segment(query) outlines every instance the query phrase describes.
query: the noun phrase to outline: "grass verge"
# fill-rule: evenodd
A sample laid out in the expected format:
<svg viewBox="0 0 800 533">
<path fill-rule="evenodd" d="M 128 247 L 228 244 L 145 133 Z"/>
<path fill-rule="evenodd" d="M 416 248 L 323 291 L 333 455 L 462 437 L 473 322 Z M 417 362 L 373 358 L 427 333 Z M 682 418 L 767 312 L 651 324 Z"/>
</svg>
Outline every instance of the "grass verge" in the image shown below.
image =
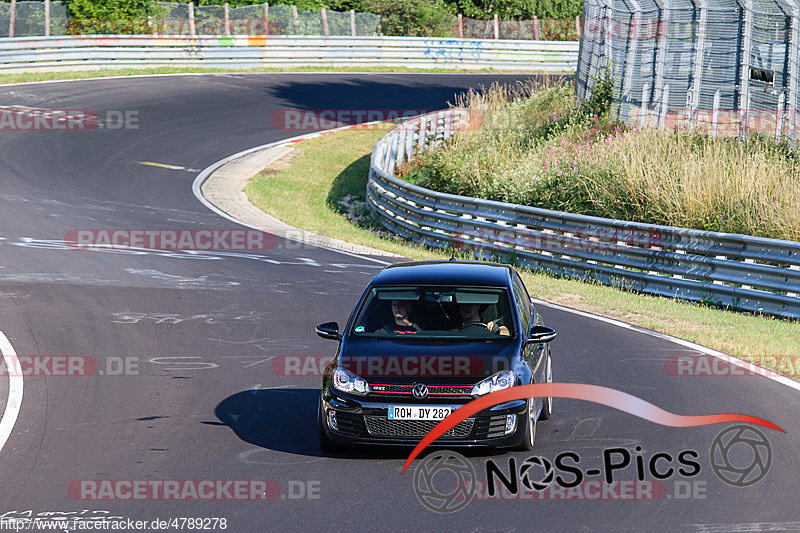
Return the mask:
<svg viewBox="0 0 800 533">
<path fill-rule="evenodd" d="M 380 232 L 363 205 L 371 147 L 389 126 L 382 125 L 368 129 L 356 128 L 328 134 L 298 143 L 294 157 L 289 166 L 280 170 L 267 169 L 252 179 L 246 189 L 250 201 L 266 212 L 294 226 L 327 236 L 389 251 L 414 259 L 447 259 L 446 253 L 417 246 Z M 720 310 L 680 301 L 638 294 L 596 284 L 557 278 L 520 269 L 531 294 L 544 300 L 614 318 L 688 340 L 772 368 L 796 379 L 800 378 L 800 328 L 798 322 Z M 764 358 L 776 357 L 777 363 Z"/>
<path fill-rule="evenodd" d="M 508 74 L 535 73 L 530 71 L 499 71 L 492 69 L 454 69 L 436 68 L 430 69 L 398 67 L 327 67 L 302 66 L 290 68 L 220 69 L 197 67 L 162 67 L 94 70 L 83 71 L 45 72 L 15 73 L 0 75 L 0 85 L 4 84 L 43 81 L 51 81 L 122 76 L 164 74 L 201 73 L 264 73 L 287 72 L 325 72 L 340 73 L 373 72 L 410 73 L 477 73 L 488 72 Z"/>
</svg>

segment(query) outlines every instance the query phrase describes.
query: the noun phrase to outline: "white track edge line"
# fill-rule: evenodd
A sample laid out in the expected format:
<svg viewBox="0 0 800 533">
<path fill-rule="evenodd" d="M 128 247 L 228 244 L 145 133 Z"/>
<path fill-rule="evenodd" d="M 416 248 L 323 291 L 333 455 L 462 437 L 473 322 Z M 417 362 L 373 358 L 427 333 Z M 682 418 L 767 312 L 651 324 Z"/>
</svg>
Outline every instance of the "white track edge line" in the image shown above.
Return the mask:
<svg viewBox="0 0 800 533">
<path fill-rule="evenodd" d="M 262 231 L 258 228 L 242 221 L 228 214 L 215 206 L 204 197 L 201 190 L 203 183 L 219 168 L 229 162 L 257 151 L 319 136 L 331 132 L 338 131 L 358 126 L 365 126 L 383 121 L 376 121 L 354 125 L 348 125 L 340 127 L 298 136 L 258 146 L 241 151 L 220 160 L 207 167 L 200 172 L 192 183 L 192 191 L 195 197 L 206 207 L 220 216 L 243 226 Z M 386 266 L 392 263 L 385 261 L 349 252 L 320 244 L 301 241 L 284 236 L 285 239 L 309 245 Z"/>
<path fill-rule="evenodd" d="M 480 71 L 471 72 L 467 71 L 441 72 L 423 71 L 425 72 L 381 71 L 339 72 L 333 71 L 295 71 L 253 72 L 232 70 L 234 71 L 178 73 L 134 74 L 128 75 L 106 76 L 52 80 L 44 80 L 25 82 L 17 82 L 5 84 L 0 83 L 0 89 L 7 87 L 53 83 L 61 83 L 87 81 L 112 80 L 131 78 L 143 78 L 160 77 L 232 75 L 296 75 L 300 74 L 307 75 L 410 75 L 504 75 L 509 76 L 550 75 L 561 75 L 568 76 L 572 72 L 531 72 L 521 71 L 515 72 L 493 71 L 486 72 Z M 86 72 L 78 70 L 69 72 Z M 7 73 L 11 75 L 18 73 Z"/>
<path fill-rule="evenodd" d="M 760 375 L 796 390 L 800 392 L 800 382 L 794 380 L 764 367 L 747 361 L 706 347 L 698 344 L 663 333 L 626 323 L 622 321 L 567 307 L 538 299 L 531 298 L 535 304 L 557 309 L 584 317 L 596 320 L 665 340 L 693 349 L 703 354 L 715 357 L 742 368 L 752 373 Z"/>
<path fill-rule="evenodd" d="M 18 416 L 21 407 L 23 395 L 23 378 L 22 373 L 17 371 L 19 368 L 17 355 L 13 347 L 8 339 L 2 331 L 0 331 L 0 351 L 4 359 L 9 378 L 9 387 L 7 403 L 0 424 L 0 450 L 1 452 L 12 432 Z"/>
</svg>

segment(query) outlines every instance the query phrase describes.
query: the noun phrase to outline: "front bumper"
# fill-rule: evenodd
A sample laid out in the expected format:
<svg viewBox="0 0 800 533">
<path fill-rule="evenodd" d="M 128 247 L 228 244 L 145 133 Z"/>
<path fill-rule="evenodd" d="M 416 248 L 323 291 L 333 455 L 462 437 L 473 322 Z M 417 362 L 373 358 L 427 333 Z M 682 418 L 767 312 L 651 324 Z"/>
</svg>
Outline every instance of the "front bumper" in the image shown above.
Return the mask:
<svg viewBox="0 0 800 533">
<path fill-rule="evenodd" d="M 455 410 L 465 404 L 434 402 L 409 403 L 401 401 L 376 401 L 331 395 L 322 399 L 323 426 L 330 439 L 337 444 L 370 444 L 404 446 L 416 446 L 426 434 L 437 425 L 439 421 L 405 420 L 388 420 L 388 405 L 426 405 L 449 406 Z M 526 421 L 527 403 L 524 399 L 495 406 L 472 416 L 461 422 L 435 441 L 433 445 L 452 447 L 488 446 L 500 448 L 516 446 L 522 439 Z M 515 428 L 509 433 L 505 434 L 507 415 L 516 415 Z M 336 429 L 331 427 L 327 415 L 330 410 L 335 411 Z"/>
</svg>

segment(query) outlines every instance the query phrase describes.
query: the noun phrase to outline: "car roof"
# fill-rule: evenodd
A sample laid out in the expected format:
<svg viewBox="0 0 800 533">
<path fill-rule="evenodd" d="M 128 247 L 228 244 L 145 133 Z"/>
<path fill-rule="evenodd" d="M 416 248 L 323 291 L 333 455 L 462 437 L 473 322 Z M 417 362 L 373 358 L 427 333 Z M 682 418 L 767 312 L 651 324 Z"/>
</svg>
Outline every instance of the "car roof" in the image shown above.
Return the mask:
<svg viewBox="0 0 800 533">
<path fill-rule="evenodd" d="M 513 270 L 510 266 L 502 264 L 482 261 L 457 261 L 426 261 L 397 263 L 386 267 L 377 274 L 372 282 L 372 286 L 393 285 L 448 285 L 509 287 Z"/>
</svg>

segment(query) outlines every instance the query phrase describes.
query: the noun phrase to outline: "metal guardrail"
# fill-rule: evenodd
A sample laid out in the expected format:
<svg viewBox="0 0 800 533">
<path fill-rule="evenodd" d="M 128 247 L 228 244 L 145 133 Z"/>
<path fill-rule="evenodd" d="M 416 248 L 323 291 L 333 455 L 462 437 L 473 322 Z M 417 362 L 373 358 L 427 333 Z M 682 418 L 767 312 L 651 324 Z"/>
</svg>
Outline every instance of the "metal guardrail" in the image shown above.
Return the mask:
<svg viewBox="0 0 800 533">
<path fill-rule="evenodd" d="M 458 248 L 472 251 L 477 256 L 501 259 L 551 273 L 581 279 L 593 279 L 605 284 L 657 295 L 718 304 L 740 309 L 785 317 L 800 318 L 800 242 L 787 241 L 608 219 L 436 192 L 410 184 L 394 176 L 394 171 L 421 151 L 434 149 L 456 131 L 470 125 L 470 111 L 463 109 L 452 109 L 410 119 L 386 133 L 375 145 L 372 153 L 367 190 L 367 203 L 389 229 L 414 241 L 441 248 Z"/>
<path fill-rule="evenodd" d="M 356 37 L 278 36 L 274 37 L 222 36 L 180 37 L 107 35 L 103 36 L 30 37 L 0 39 L 0 73 L 46 70 L 75 70 L 167 66 L 197 66 L 213 68 L 247 68 L 301 66 L 340 66 L 344 67 L 377 66 L 421 68 L 454 68 L 540 71 L 545 72 L 574 72 L 577 66 L 578 42 L 505 40 L 477 40 L 413 37 Z"/>
</svg>

